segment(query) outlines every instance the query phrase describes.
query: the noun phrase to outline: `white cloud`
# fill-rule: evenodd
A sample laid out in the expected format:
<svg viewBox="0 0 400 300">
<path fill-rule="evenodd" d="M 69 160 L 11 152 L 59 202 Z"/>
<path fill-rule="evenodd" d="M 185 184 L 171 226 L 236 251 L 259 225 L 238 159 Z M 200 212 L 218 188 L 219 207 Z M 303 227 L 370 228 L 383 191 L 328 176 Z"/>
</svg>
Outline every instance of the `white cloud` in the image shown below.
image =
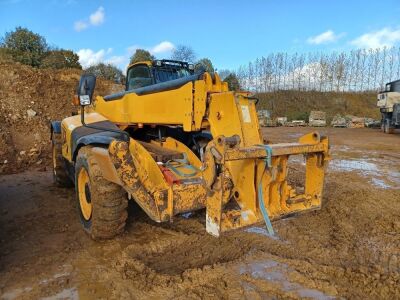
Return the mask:
<svg viewBox="0 0 400 300">
<path fill-rule="evenodd" d="M 88 26 L 88 24 L 82 21 L 76 21 L 74 24 L 74 29 L 79 32 L 87 28 Z"/>
<path fill-rule="evenodd" d="M 153 54 L 158 54 L 172 51 L 175 47 L 174 44 L 168 41 L 164 41 L 160 43 L 151 48 L 150 51 Z"/>
<path fill-rule="evenodd" d="M 79 32 L 86 29 L 90 26 L 97 26 L 101 25 L 104 21 L 105 17 L 105 11 L 104 9 L 101 5 L 94 13 L 90 14 L 89 19 L 90 20 L 79 20 L 74 23 L 74 27 L 75 31 Z"/>
<path fill-rule="evenodd" d="M 95 12 L 90 15 L 89 20 L 90 18 L 90 23 L 95 26 L 101 25 L 104 22 L 105 16 L 104 8 L 101 5 Z"/>
<path fill-rule="evenodd" d="M 127 56 L 113 56 L 105 60 L 106 63 L 112 64 L 117 66 L 122 65 L 126 65 Z"/>
<path fill-rule="evenodd" d="M 127 50 L 131 55 L 134 54 L 137 49 L 143 49 L 149 51 L 150 53 L 155 55 L 160 54 L 167 53 L 175 49 L 175 45 L 171 42 L 167 41 L 163 41 L 151 47 L 146 47 L 138 45 L 133 45 L 127 48 Z"/>
<path fill-rule="evenodd" d="M 400 42 L 400 29 L 393 29 L 386 27 L 380 30 L 366 33 L 351 41 L 351 45 L 352 44 L 360 48 L 372 48 L 391 47 L 395 45 L 396 43 Z"/>
<path fill-rule="evenodd" d="M 86 49 L 81 49 L 77 51 L 79 58 L 80 63 L 84 69 L 102 62 L 107 64 L 111 64 L 121 68 L 125 69 L 128 64 L 129 60 L 129 55 L 119 55 L 121 56 L 116 55 L 110 56 L 114 50 L 111 48 L 105 49 L 101 49 L 97 51 L 88 48 Z"/>
<path fill-rule="evenodd" d="M 77 53 L 79 57 L 79 61 L 83 68 L 100 63 L 100 62 L 112 64 L 124 70 L 125 70 L 129 63 L 130 58 L 134 53 L 138 49 L 143 49 L 148 50 L 151 54 L 158 55 L 164 55 L 168 56 L 168 52 L 172 51 L 175 47 L 174 44 L 168 41 L 163 41 L 151 47 L 143 47 L 138 45 L 134 45 L 127 48 L 125 54 L 121 55 L 113 55 L 113 48 L 101 49 L 97 51 L 89 48 L 83 49 L 78 50 Z"/>
<path fill-rule="evenodd" d="M 79 57 L 79 61 L 83 68 L 86 68 L 90 66 L 104 61 L 107 53 L 107 50 L 102 49 L 96 52 L 91 49 L 80 49 L 77 53 Z"/>
<path fill-rule="evenodd" d="M 307 41 L 310 44 L 314 44 L 316 45 L 330 43 L 334 42 L 341 38 L 344 34 L 343 33 L 339 34 L 335 34 L 332 30 L 328 30 L 318 35 L 314 36 L 308 38 Z"/>
</svg>

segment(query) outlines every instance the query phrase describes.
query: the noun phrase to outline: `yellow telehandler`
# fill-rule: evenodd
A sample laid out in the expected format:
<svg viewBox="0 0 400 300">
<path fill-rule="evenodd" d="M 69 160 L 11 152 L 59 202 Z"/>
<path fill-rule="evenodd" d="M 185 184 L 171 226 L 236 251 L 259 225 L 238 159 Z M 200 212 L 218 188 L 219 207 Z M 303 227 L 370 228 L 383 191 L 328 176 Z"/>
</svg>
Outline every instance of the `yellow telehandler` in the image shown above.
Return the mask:
<svg viewBox="0 0 400 300">
<path fill-rule="evenodd" d="M 329 154 L 328 138 L 313 132 L 302 136 L 297 143 L 264 144 L 258 123 L 255 105 L 258 100 L 248 92 L 229 91 L 226 83 L 221 81 L 217 73 L 210 74 L 185 62 L 166 60 L 155 60 L 132 64 L 128 67 L 125 92 L 93 98 L 96 79 L 94 75 L 82 75 L 77 91 L 76 101 L 81 107 L 81 114 L 51 122 L 54 180 L 57 184 L 65 186 L 74 184 L 79 207 L 80 219 L 85 230 L 95 239 L 110 238 L 122 232 L 126 222 L 128 198 L 136 201 L 149 217 L 156 222 L 172 221 L 175 215 L 206 208 L 206 231 L 215 236 L 231 230 L 266 222 L 268 231 L 273 234 L 271 221 L 320 208 L 325 170 Z M 289 155 L 304 154 L 306 171 L 303 190 L 289 186 L 287 179 Z"/>
</svg>

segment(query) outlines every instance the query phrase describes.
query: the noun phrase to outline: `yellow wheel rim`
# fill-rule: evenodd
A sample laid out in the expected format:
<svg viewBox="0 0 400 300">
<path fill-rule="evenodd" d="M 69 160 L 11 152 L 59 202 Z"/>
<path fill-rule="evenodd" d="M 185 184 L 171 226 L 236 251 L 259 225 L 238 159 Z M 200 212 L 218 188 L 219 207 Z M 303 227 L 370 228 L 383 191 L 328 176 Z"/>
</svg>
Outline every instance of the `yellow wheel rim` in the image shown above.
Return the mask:
<svg viewBox="0 0 400 300">
<path fill-rule="evenodd" d="M 78 179 L 78 195 L 82 214 L 85 220 L 89 220 L 91 216 L 92 212 L 91 196 L 90 189 L 90 183 L 89 176 L 86 169 L 85 168 L 81 168 L 79 172 Z"/>
</svg>

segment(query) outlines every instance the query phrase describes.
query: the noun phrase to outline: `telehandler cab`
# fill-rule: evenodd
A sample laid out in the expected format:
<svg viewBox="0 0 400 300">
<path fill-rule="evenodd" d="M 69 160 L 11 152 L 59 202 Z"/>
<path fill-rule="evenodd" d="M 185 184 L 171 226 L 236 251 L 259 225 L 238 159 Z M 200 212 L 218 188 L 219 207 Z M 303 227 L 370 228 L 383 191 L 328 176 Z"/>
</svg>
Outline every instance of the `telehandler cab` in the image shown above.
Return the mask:
<svg viewBox="0 0 400 300">
<path fill-rule="evenodd" d="M 227 84 L 221 80 L 217 73 L 210 74 L 185 62 L 166 60 L 155 60 L 132 64 L 128 68 L 125 92 L 105 96 L 98 96 L 92 101 L 96 78 L 92 75 L 82 75 L 77 92 L 82 114 L 51 122 L 54 179 L 57 184 L 65 186 L 74 184 L 79 207 L 80 219 L 85 230 L 95 239 L 110 238 L 122 232 L 127 218 L 127 198 L 135 200 L 149 217 L 156 222 L 172 221 L 175 215 L 206 208 L 206 231 L 215 236 L 231 230 L 266 222 L 269 232 L 274 233 L 270 221 L 321 208 L 324 174 L 328 159 L 328 138 L 313 132 L 300 137 L 297 143 L 264 144 L 258 122 L 255 105 L 257 100 L 248 92 L 229 91 Z M 303 189 L 296 189 L 288 184 L 287 177 L 289 155 L 304 154 L 306 171 Z"/>
</svg>

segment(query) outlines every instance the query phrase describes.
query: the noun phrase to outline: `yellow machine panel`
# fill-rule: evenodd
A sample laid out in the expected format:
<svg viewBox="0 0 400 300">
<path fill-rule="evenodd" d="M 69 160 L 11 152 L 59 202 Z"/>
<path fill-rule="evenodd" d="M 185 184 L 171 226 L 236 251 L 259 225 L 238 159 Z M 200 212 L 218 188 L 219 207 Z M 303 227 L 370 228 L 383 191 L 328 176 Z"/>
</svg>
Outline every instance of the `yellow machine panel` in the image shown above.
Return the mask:
<svg viewBox="0 0 400 300">
<path fill-rule="evenodd" d="M 120 99 L 107 102 L 103 97 L 97 97 L 95 104 L 95 110 L 114 123 L 123 125 L 128 124 L 154 124 L 177 125 L 182 125 L 185 131 L 191 131 L 192 127 L 193 97 L 193 83 L 189 82 L 181 87 L 170 91 L 153 94 L 141 95 L 140 96 L 134 93 L 127 94 Z"/>
</svg>

